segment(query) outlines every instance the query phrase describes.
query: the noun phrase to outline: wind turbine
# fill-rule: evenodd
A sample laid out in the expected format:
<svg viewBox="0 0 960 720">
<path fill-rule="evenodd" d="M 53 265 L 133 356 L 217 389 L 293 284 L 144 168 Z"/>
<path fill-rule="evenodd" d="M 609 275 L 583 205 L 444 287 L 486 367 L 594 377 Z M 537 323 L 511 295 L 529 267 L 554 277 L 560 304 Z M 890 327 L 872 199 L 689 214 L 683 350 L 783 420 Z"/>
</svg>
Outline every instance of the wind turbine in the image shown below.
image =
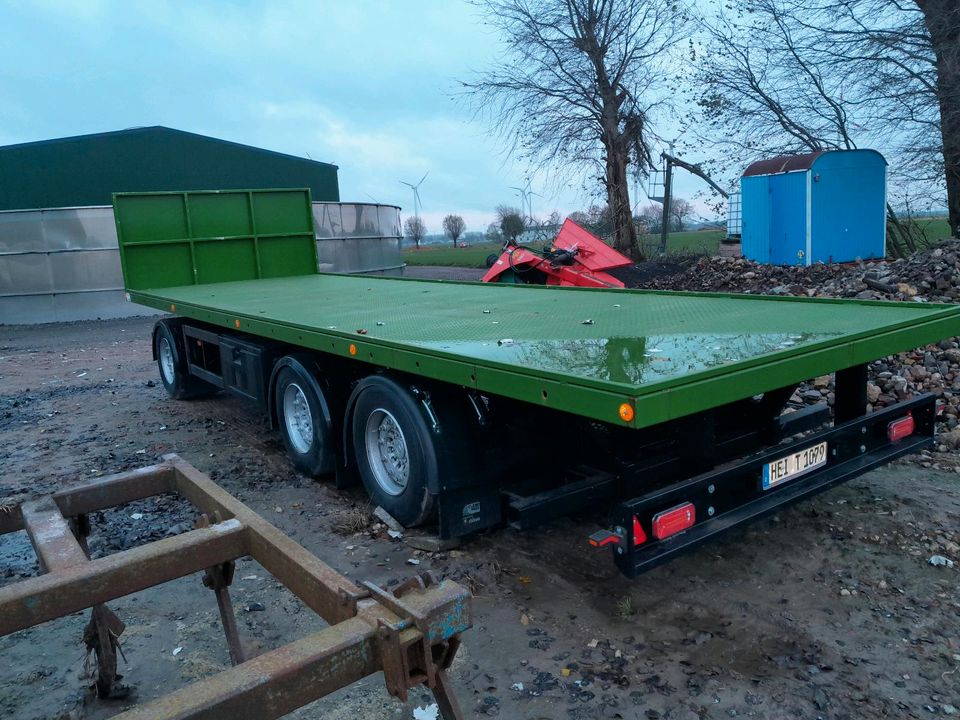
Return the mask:
<svg viewBox="0 0 960 720">
<path fill-rule="evenodd" d="M 526 212 L 528 219 L 532 219 L 532 196 L 543 197 L 531 190 L 531 182 L 529 178 L 527 178 L 524 187 L 508 186 L 517 191 L 521 198 L 521 210 Z"/>
<path fill-rule="evenodd" d="M 419 188 L 429 174 L 429 169 L 420 180 L 415 184 L 400 180 L 401 183 L 411 188 L 413 192 L 414 202 L 414 216 L 419 219 L 419 211 L 421 204 L 419 193 Z"/>
</svg>

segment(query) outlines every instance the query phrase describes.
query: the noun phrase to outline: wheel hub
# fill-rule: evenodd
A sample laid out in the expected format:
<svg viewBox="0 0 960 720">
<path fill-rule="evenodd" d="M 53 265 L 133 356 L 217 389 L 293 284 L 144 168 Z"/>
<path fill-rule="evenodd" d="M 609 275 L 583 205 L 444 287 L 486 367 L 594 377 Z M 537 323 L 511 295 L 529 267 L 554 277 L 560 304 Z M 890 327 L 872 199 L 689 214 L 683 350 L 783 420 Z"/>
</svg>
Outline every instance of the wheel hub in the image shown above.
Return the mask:
<svg viewBox="0 0 960 720">
<path fill-rule="evenodd" d="M 296 452 L 300 454 L 305 454 L 309 452 L 314 442 L 314 431 L 311 412 L 306 395 L 300 386 L 295 383 L 291 383 L 284 389 L 283 406 L 284 423 L 287 435 Z"/>
<path fill-rule="evenodd" d="M 390 495 L 399 495 L 405 490 L 409 477 L 409 459 L 407 445 L 402 429 L 394 416 L 386 409 L 380 408 L 375 410 L 369 415 L 366 425 L 366 449 L 369 465 L 376 481 L 381 488 Z"/>
<path fill-rule="evenodd" d="M 175 365 L 172 348 L 167 337 L 161 337 L 159 343 L 159 353 L 160 367 L 163 378 L 168 385 L 173 385 L 175 381 Z"/>
</svg>

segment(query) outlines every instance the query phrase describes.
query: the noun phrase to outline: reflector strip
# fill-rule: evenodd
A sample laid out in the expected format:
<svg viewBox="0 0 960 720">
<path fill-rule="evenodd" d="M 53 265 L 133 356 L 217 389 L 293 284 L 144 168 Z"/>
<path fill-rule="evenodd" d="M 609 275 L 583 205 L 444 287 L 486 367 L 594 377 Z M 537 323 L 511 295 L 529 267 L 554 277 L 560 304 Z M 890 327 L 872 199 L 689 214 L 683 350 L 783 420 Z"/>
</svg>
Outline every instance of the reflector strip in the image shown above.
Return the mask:
<svg viewBox="0 0 960 720">
<path fill-rule="evenodd" d="M 662 540 L 689 528 L 695 523 L 696 517 L 695 507 L 692 503 L 688 502 L 654 515 L 652 527 L 653 534 L 658 540 Z"/>
<path fill-rule="evenodd" d="M 911 413 L 905 417 L 888 423 L 887 428 L 887 437 L 890 442 L 896 442 L 913 434 L 915 430 L 915 422 Z"/>
</svg>

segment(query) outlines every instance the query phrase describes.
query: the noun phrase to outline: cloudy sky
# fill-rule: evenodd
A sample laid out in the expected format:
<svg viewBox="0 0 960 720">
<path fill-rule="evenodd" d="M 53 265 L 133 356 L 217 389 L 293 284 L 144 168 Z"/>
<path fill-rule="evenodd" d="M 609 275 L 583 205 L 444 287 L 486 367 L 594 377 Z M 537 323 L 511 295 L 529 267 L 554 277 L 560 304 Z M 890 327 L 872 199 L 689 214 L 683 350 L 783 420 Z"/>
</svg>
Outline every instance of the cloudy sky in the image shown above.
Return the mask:
<svg viewBox="0 0 960 720">
<path fill-rule="evenodd" d="M 430 171 L 420 191 L 429 232 L 440 232 L 440 218 L 451 211 L 464 215 L 469 230 L 484 230 L 499 203 L 520 203 L 510 185 L 522 185 L 527 168 L 512 163 L 481 121 L 472 120 L 470 111 L 452 99 L 458 81 L 495 60 L 500 46 L 483 26 L 477 10 L 458 0 L 378 2 L 374 0 L 291 2 L 102 2 L 98 0 L 39 0 L 0 3 L 0 145 L 148 125 L 162 125 L 339 164 L 342 199 L 397 204 L 412 212 L 411 192 L 398 180 L 415 181 Z M 555 208 L 564 213 L 587 206 L 595 199 L 581 187 L 554 187 L 534 172 L 534 214 L 545 215 Z M 702 184 L 680 173 L 677 178 L 678 194 L 690 197 Z"/>
</svg>

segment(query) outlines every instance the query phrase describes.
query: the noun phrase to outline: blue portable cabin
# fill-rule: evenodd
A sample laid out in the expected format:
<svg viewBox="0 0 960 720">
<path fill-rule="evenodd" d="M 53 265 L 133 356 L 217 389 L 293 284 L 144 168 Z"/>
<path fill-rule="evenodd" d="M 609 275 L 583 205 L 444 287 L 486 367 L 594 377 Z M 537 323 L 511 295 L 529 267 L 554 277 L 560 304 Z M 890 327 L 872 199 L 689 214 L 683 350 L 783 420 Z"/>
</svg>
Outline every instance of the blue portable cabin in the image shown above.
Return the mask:
<svg viewBox="0 0 960 720">
<path fill-rule="evenodd" d="M 742 208 L 742 254 L 749 259 L 768 264 L 805 264 L 853 261 L 857 259 L 882 258 L 885 254 L 886 161 L 878 151 L 860 149 L 817 152 L 758 161 L 747 167 L 741 178 Z"/>
</svg>

